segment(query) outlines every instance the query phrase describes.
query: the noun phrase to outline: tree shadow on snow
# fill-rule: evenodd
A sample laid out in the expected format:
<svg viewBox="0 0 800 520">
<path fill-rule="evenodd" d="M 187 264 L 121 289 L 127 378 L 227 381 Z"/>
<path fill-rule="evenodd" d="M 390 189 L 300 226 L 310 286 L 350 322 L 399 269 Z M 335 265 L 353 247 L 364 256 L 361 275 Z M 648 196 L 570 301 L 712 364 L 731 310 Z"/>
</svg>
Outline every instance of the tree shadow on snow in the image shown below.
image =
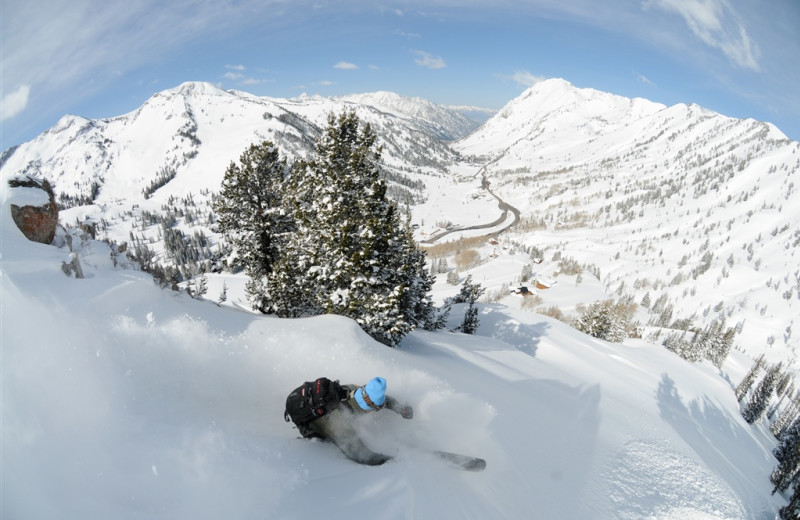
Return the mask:
<svg viewBox="0 0 800 520">
<path fill-rule="evenodd" d="M 693 400 L 687 407 L 683 402 L 674 381 L 664 372 L 657 391 L 658 406 L 661 417 L 677 432 L 714 474 L 724 479 L 730 488 L 739 496 L 741 503 L 747 510 L 747 518 L 774 518 L 775 512 L 770 504 L 759 498 L 768 487 L 768 476 L 774 461 L 769 452 L 760 447 L 750 433 L 741 425 L 741 421 L 716 405 L 707 397 Z"/>
<path fill-rule="evenodd" d="M 546 335 L 550 325 L 544 320 L 534 323 L 523 323 L 503 312 L 504 306 L 490 304 L 482 306 L 482 311 L 480 315 L 480 324 L 477 334 L 482 335 L 486 334 L 493 338 L 515 347 L 519 350 L 535 358 L 541 338 Z"/>
</svg>

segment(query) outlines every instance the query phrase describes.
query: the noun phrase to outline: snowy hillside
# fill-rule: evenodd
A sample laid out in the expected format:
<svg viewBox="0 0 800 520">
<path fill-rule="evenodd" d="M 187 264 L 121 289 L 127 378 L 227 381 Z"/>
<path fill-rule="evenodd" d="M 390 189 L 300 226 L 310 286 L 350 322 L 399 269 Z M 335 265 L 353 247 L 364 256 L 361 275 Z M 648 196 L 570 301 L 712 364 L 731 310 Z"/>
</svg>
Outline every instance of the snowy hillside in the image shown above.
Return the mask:
<svg viewBox="0 0 800 520">
<path fill-rule="evenodd" d="M 664 297 L 674 309 L 673 319 L 689 319 L 701 326 L 719 315 L 742 328 L 737 343 L 754 356 L 762 352 L 775 361 L 788 360 L 794 365 L 799 343 L 794 331 L 800 303 L 800 276 L 796 254 L 800 229 L 800 207 L 796 203 L 795 187 L 800 177 L 800 143 L 789 141 L 774 126 L 750 120 L 731 119 L 695 106 L 678 105 L 667 107 L 639 99 L 632 100 L 588 89 L 578 89 L 561 80 L 549 80 L 532 87 L 469 137 L 454 145 L 462 154 L 486 157 L 481 172 L 499 198 L 521 210 L 521 223 L 505 237 L 519 247 L 536 247 L 543 257 L 558 252 L 594 269 L 611 295 L 631 297 L 637 303 Z M 658 311 L 643 317 L 643 323 L 659 321 Z"/>
<path fill-rule="evenodd" d="M 396 350 L 377 344 L 348 319 L 332 316 L 290 320 L 261 316 L 158 288 L 144 272 L 113 266 L 108 244 L 77 236 L 72 242 L 84 266 L 84 280 L 63 276 L 60 263 L 69 259 L 69 249 L 27 242 L 8 218 L 2 218 L 0 268 L 3 309 L 1 378 L 2 518 L 138 518 L 161 519 L 190 518 L 400 518 L 474 519 L 497 518 L 630 519 L 720 518 L 745 519 L 773 518 L 784 499 L 770 495 L 774 439 L 763 424 L 749 425 L 742 420 L 732 389 L 748 368 L 751 360 L 734 352 L 721 372 L 707 363 L 689 364 L 661 347 L 634 340 L 612 344 L 583 335 L 559 321 L 507 305 L 481 304 L 479 334 L 413 331 Z M 389 394 L 415 406 L 414 420 L 405 421 L 387 412 L 365 417 L 357 425 L 370 445 L 397 458 L 381 467 L 362 467 L 346 459 L 332 445 L 301 440 L 282 417 L 285 397 L 298 383 L 324 375 L 359 384 L 378 374 L 388 379 Z M 424 449 L 444 449 L 482 456 L 489 462 L 484 473 L 459 472 L 426 455 Z M 497 276 L 511 278 L 525 254 L 499 250 Z M 210 295 L 228 282 L 230 303 L 243 301 L 236 276 L 212 275 Z M 7 215 L 13 199 L 4 185 L 0 211 Z M 435 289 L 440 296 L 452 290 L 442 279 Z M 597 290 L 599 281 L 580 286 Z"/>
</svg>

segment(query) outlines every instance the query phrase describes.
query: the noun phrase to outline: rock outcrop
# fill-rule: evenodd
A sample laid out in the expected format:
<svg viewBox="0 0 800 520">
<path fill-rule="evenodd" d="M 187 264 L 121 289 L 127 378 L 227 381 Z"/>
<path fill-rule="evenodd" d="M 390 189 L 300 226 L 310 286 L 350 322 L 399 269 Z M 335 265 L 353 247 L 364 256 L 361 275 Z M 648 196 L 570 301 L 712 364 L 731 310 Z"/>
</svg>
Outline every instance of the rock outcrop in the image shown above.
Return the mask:
<svg viewBox="0 0 800 520">
<path fill-rule="evenodd" d="M 52 187 L 48 181 L 26 175 L 9 179 L 9 187 L 14 190 L 24 190 L 26 193 L 13 197 L 10 206 L 12 219 L 17 226 L 29 240 L 46 244 L 52 244 L 58 223 L 58 208 Z"/>
</svg>

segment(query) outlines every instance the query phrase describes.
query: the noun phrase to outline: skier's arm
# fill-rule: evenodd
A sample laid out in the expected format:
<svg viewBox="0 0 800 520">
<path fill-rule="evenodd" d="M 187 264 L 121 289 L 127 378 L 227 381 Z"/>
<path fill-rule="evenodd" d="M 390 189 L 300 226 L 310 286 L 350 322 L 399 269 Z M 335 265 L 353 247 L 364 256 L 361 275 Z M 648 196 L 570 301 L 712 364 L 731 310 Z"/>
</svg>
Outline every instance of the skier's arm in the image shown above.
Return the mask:
<svg viewBox="0 0 800 520">
<path fill-rule="evenodd" d="M 411 419 L 413 416 L 413 408 L 409 405 L 400 403 L 395 399 L 387 395 L 385 403 L 385 407 L 399 414 L 406 419 Z"/>
</svg>

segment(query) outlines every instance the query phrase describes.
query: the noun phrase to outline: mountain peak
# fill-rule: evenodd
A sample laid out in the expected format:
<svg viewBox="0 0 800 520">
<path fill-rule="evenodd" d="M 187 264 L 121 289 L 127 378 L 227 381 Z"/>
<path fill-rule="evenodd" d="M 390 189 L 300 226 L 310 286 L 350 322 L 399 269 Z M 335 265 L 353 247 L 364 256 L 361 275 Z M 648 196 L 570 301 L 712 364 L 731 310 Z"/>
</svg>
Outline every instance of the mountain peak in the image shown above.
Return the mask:
<svg viewBox="0 0 800 520">
<path fill-rule="evenodd" d="M 193 81 L 182 83 L 182 84 L 174 88 L 163 91 L 162 94 L 175 94 L 185 96 L 205 95 L 220 96 L 224 95 L 226 96 L 230 94 L 221 88 L 209 82 Z"/>
</svg>

